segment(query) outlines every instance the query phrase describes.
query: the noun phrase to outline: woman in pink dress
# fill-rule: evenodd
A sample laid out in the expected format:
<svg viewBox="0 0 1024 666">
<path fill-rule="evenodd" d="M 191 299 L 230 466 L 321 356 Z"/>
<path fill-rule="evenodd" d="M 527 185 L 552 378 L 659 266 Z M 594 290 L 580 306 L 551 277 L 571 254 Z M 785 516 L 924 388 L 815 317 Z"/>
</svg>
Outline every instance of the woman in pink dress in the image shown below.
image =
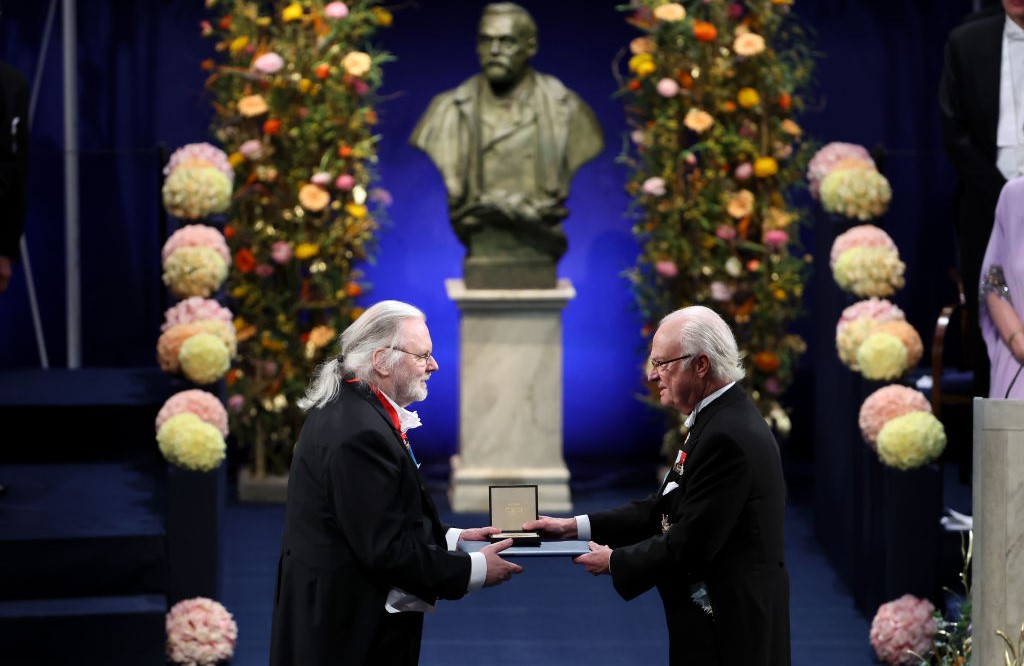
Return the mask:
<svg viewBox="0 0 1024 666">
<path fill-rule="evenodd" d="M 990 398 L 1024 399 L 1024 273 L 1024 177 L 1010 180 L 1004 185 L 997 203 L 994 226 L 982 265 L 979 304 L 979 320 L 991 364 Z"/>
</svg>

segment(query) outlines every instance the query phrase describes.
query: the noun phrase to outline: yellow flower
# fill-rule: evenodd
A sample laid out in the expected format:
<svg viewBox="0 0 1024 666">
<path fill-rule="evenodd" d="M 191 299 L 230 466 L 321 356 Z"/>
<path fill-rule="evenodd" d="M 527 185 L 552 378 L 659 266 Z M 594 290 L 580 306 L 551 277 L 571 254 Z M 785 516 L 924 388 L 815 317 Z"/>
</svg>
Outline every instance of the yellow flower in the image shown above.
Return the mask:
<svg viewBox="0 0 1024 666">
<path fill-rule="evenodd" d="M 242 116 L 249 117 L 254 117 L 262 114 L 268 112 L 268 105 L 264 98 L 258 94 L 243 96 L 237 103 L 237 109 Z"/>
<path fill-rule="evenodd" d="M 326 325 L 320 325 L 313 328 L 309 333 L 308 342 L 316 348 L 321 348 L 333 341 L 336 332 L 334 328 Z"/>
<path fill-rule="evenodd" d="M 302 78 L 299 82 L 298 87 L 299 91 L 304 94 L 308 92 L 311 88 L 312 84 L 311 80 L 307 78 Z"/>
<path fill-rule="evenodd" d="M 320 249 L 318 245 L 311 243 L 301 243 L 295 248 L 294 257 L 300 260 L 308 259 L 318 255 L 320 251 Z"/>
<path fill-rule="evenodd" d="M 913 411 L 888 420 L 882 427 L 877 436 L 877 450 L 881 461 L 889 466 L 904 470 L 915 468 L 933 461 L 941 455 L 947 444 L 947 438 L 943 424 L 931 413 L 923 411 Z"/>
<path fill-rule="evenodd" d="M 744 108 L 751 108 L 759 104 L 760 100 L 758 92 L 754 89 L 750 87 L 744 87 L 737 93 L 737 101 L 740 106 Z"/>
<path fill-rule="evenodd" d="M 648 76 L 654 72 L 656 68 L 653 58 L 649 53 L 641 53 L 631 57 L 628 64 L 629 69 L 634 72 L 637 76 L 642 77 Z"/>
<path fill-rule="evenodd" d="M 229 46 L 229 50 L 232 54 L 236 54 L 244 49 L 248 45 L 249 39 L 248 37 L 243 35 L 235 38 L 231 42 Z"/>
<path fill-rule="evenodd" d="M 781 208 L 775 207 L 770 207 L 767 214 L 765 222 L 765 227 L 771 229 L 783 229 L 790 225 L 795 216 Z"/>
<path fill-rule="evenodd" d="M 714 123 L 714 119 L 708 112 L 695 108 L 691 108 L 687 113 L 684 119 L 684 125 L 689 129 L 698 133 L 702 133 L 711 127 Z"/>
<path fill-rule="evenodd" d="M 248 291 L 248 288 L 244 285 L 240 285 L 233 288 L 230 293 L 232 298 L 239 299 L 244 298 Z"/>
<path fill-rule="evenodd" d="M 771 157 L 759 157 L 754 164 L 754 175 L 759 178 L 766 178 L 775 175 L 779 169 L 777 161 Z"/>
<path fill-rule="evenodd" d="M 371 10 L 377 23 L 381 26 L 386 27 L 391 26 L 393 22 L 393 17 L 391 13 L 384 8 L 375 5 Z"/>
<path fill-rule="evenodd" d="M 368 211 L 365 205 L 350 203 L 345 206 L 346 212 L 355 219 L 362 219 L 366 217 Z"/>
<path fill-rule="evenodd" d="M 226 443 L 218 428 L 204 421 L 193 412 L 183 412 L 170 417 L 161 426 L 157 434 L 158 448 L 168 461 L 180 467 L 197 471 L 209 471 L 215 469 L 226 457 Z"/>
<path fill-rule="evenodd" d="M 300 190 L 298 196 L 300 204 L 305 208 L 311 212 L 318 212 L 324 209 L 330 201 L 330 196 L 326 190 L 319 186 L 314 184 L 304 184 Z"/>
<path fill-rule="evenodd" d="M 265 333 L 260 337 L 260 345 L 269 351 L 282 351 L 286 348 L 286 344 L 282 341 L 274 339 Z"/>
<path fill-rule="evenodd" d="M 294 2 L 283 9 L 281 16 L 283 22 L 289 22 L 303 19 L 303 11 L 302 7 L 299 3 Z"/>
<path fill-rule="evenodd" d="M 779 288 L 774 290 L 773 294 L 777 301 L 783 301 L 787 300 L 787 294 L 785 290 Z"/>
<path fill-rule="evenodd" d="M 653 10 L 653 14 L 656 19 L 666 22 L 677 22 L 683 20 L 686 15 L 686 10 L 681 4 L 674 2 L 670 2 L 659 6 Z"/>
<path fill-rule="evenodd" d="M 185 340 L 179 351 L 179 361 L 182 372 L 189 380 L 197 384 L 209 384 L 221 379 L 230 367 L 230 351 L 222 339 L 211 333 L 198 333 Z"/>
<path fill-rule="evenodd" d="M 754 33 L 746 32 L 738 35 L 734 41 L 733 49 L 737 55 L 748 57 L 760 54 L 765 50 L 765 41 L 763 37 Z"/>
<path fill-rule="evenodd" d="M 656 43 L 650 37 L 637 37 L 630 41 L 630 50 L 632 54 L 637 55 L 644 53 L 650 54 L 656 50 Z"/>
<path fill-rule="evenodd" d="M 366 53 L 359 51 L 352 51 L 345 55 L 342 61 L 342 66 L 349 75 L 357 77 L 361 77 L 370 71 L 372 63 L 371 57 Z"/>
<path fill-rule="evenodd" d="M 245 157 L 239 152 L 235 151 L 228 156 L 228 160 L 229 164 L 233 167 L 237 167 L 245 161 Z"/>
<path fill-rule="evenodd" d="M 790 119 L 786 119 L 782 121 L 780 128 L 783 132 L 798 137 L 802 135 L 802 128 L 795 122 Z"/>
<path fill-rule="evenodd" d="M 889 333 L 879 332 L 874 332 L 866 338 L 856 351 L 857 363 L 863 376 L 868 379 L 885 381 L 898 379 L 907 371 L 908 354 L 907 349 L 899 338 Z"/>
<path fill-rule="evenodd" d="M 731 196 L 727 204 L 727 213 L 734 218 L 739 219 L 746 217 L 752 213 L 755 201 L 753 193 L 748 190 L 743 189 Z"/>
<path fill-rule="evenodd" d="M 271 18 L 267 16 L 261 16 L 256 19 L 257 26 L 262 27 L 268 27 L 271 23 Z"/>
</svg>

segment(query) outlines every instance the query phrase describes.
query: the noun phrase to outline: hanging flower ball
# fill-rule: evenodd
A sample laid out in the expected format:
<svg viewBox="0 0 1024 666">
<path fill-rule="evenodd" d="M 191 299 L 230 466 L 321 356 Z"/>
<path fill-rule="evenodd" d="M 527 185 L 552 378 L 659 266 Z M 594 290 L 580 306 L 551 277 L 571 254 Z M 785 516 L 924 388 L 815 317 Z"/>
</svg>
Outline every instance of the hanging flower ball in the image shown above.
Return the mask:
<svg viewBox="0 0 1024 666">
<path fill-rule="evenodd" d="M 160 330 L 165 331 L 177 325 L 190 323 L 203 320 L 218 319 L 229 324 L 233 321 L 233 316 L 230 310 L 214 299 L 210 299 L 199 297 L 189 297 L 179 302 L 165 311 L 164 320 Z"/>
<path fill-rule="evenodd" d="M 207 598 L 197 597 L 177 602 L 167 614 L 165 623 L 167 638 L 166 649 L 168 660 L 175 664 L 194 666 L 210 666 L 230 660 L 233 656 L 238 634 L 236 621 L 222 604 Z"/>
<path fill-rule="evenodd" d="M 213 470 L 225 459 L 226 445 L 224 438 L 216 427 L 202 420 L 195 413 L 184 412 L 171 417 L 161 425 L 157 433 L 158 448 L 168 462 L 184 469 L 203 472 Z"/>
<path fill-rule="evenodd" d="M 216 251 L 208 247 L 184 247 L 175 251 L 164 261 L 162 279 L 165 285 L 179 298 L 195 296 L 208 297 L 220 288 L 227 276 L 227 265 Z"/>
<path fill-rule="evenodd" d="M 919 390 L 899 384 L 890 384 L 876 390 L 865 399 L 859 411 L 858 422 L 863 438 L 870 448 L 876 450 L 878 434 L 883 426 L 894 418 L 916 411 L 931 413 L 931 406 L 927 399 Z"/>
<path fill-rule="evenodd" d="M 922 339 L 916 329 L 908 321 L 893 321 L 880 324 L 873 333 L 884 333 L 892 335 L 899 339 L 907 351 L 907 362 L 908 368 L 916 367 L 922 358 L 924 352 Z"/>
<path fill-rule="evenodd" d="M 164 168 L 163 172 L 166 177 L 180 167 L 214 167 L 223 173 L 233 185 L 234 175 L 234 170 L 225 152 L 219 148 L 207 142 L 188 143 L 173 152 Z"/>
<path fill-rule="evenodd" d="M 813 198 L 818 200 L 820 185 L 827 175 L 833 171 L 837 163 L 848 158 L 854 158 L 864 161 L 874 170 L 875 164 L 866 148 L 857 144 L 842 142 L 832 142 L 819 149 L 808 163 L 807 172 L 810 192 Z"/>
<path fill-rule="evenodd" d="M 220 170 L 212 166 L 178 167 L 166 178 L 162 187 L 162 197 L 164 206 L 168 214 L 179 219 L 197 220 L 225 211 L 230 205 L 232 189 L 232 181 Z"/>
<path fill-rule="evenodd" d="M 934 605 L 926 599 L 920 599 L 910 594 L 905 594 L 900 598 L 881 605 L 872 621 L 870 631 L 870 641 L 879 659 L 886 664 L 893 666 L 902 666 L 920 663 L 920 659 L 912 653 L 925 657 L 934 648 L 934 636 L 938 629 L 938 620 L 934 617 L 935 609 Z"/>
<path fill-rule="evenodd" d="M 862 224 L 854 226 L 837 236 L 833 242 L 830 252 L 830 267 L 834 267 L 837 260 L 845 251 L 857 247 L 883 247 L 898 251 L 897 247 L 890 235 L 881 228 L 873 224 Z"/>
<path fill-rule="evenodd" d="M 230 349 L 218 335 L 203 332 L 189 337 L 182 343 L 178 355 L 181 370 L 187 378 L 197 384 L 203 385 L 210 384 L 222 378 L 229 368 L 231 357 Z"/>
<path fill-rule="evenodd" d="M 858 348 L 856 353 L 857 363 L 861 373 L 867 379 L 882 381 L 894 380 L 903 376 L 908 370 L 908 357 L 907 350 L 899 338 L 887 333 L 872 332 Z"/>
<path fill-rule="evenodd" d="M 228 437 L 228 422 L 227 413 L 221 400 L 210 392 L 200 389 L 188 389 L 174 394 L 163 404 L 156 417 L 156 426 L 157 432 L 165 422 L 172 417 L 184 413 L 193 413 L 203 421 L 215 427 L 223 437 Z"/>
<path fill-rule="evenodd" d="M 213 227 L 202 224 L 187 224 L 178 229 L 170 235 L 163 245 L 161 253 L 162 260 L 166 261 L 177 250 L 184 247 L 207 247 L 214 250 L 226 263 L 230 263 L 230 251 L 223 233 Z"/>
<path fill-rule="evenodd" d="M 886 212 L 892 197 L 891 187 L 885 176 L 875 170 L 863 169 L 844 169 L 831 172 L 822 182 L 819 193 L 823 208 L 828 212 L 863 221 L 870 220 L 881 216 Z"/>
<path fill-rule="evenodd" d="M 904 273 L 905 265 L 900 259 L 897 251 L 888 247 L 855 247 L 841 253 L 833 268 L 833 277 L 841 289 L 861 297 L 886 297 L 891 296 L 905 285 Z"/>
<path fill-rule="evenodd" d="M 915 411 L 889 420 L 880 430 L 877 439 L 877 448 L 880 460 L 885 464 L 897 469 L 906 470 L 916 468 L 936 460 L 944 451 L 947 441 L 945 430 L 941 422 L 929 412 Z"/>
</svg>

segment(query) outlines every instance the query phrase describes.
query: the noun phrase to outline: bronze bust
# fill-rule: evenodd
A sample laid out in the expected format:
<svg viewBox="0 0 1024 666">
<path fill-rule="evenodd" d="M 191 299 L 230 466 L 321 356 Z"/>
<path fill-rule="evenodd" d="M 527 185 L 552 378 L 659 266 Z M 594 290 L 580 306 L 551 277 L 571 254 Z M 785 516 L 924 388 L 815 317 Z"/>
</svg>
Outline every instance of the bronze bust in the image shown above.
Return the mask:
<svg viewBox="0 0 1024 666">
<path fill-rule="evenodd" d="M 533 70 L 528 63 L 537 51 L 537 28 L 530 14 L 516 3 L 487 4 L 478 27 L 477 50 L 482 70 L 455 88 L 436 95 L 411 135 L 410 143 L 428 154 L 441 173 L 447 191 L 451 223 L 456 234 L 465 247 L 464 278 L 467 288 L 555 288 L 557 263 L 568 247 L 561 222 L 569 214 L 564 205 L 574 173 L 603 150 L 603 132 L 589 106 L 556 78 Z"/>
</svg>

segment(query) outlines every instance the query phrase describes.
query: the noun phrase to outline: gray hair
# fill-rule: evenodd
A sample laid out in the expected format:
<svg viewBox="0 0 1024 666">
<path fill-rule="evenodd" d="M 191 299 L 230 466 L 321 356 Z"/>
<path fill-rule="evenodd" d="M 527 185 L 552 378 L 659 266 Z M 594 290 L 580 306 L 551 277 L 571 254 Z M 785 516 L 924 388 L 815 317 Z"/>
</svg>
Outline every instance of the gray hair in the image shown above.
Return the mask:
<svg viewBox="0 0 1024 666">
<path fill-rule="evenodd" d="M 385 300 L 372 305 L 339 335 L 341 355 L 323 363 L 316 369 L 304 396 L 296 404 L 303 410 L 322 407 L 338 394 L 342 377 L 348 375 L 372 383 L 373 375 L 373 352 L 382 348 L 390 350 L 384 360 L 384 367 L 388 369 L 394 366 L 401 354 L 394 349 L 401 344 L 401 323 L 408 319 L 426 319 L 424 312 L 409 304 L 394 300 Z"/>
<path fill-rule="evenodd" d="M 696 355 L 703 353 L 709 358 L 711 380 L 725 383 L 742 380 L 746 375 L 742 356 L 739 351 L 733 332 L 725 321 L 714 311 L 704 306 L 691 306 L 674 311 L 662 319 L 659 326 L 678 319 L 683 320 L 679 335 L 682 352 Z"/>
<path fill-rule="evenodd" d="M 515 22 L 516 30 L 520 37 L 536 42 L 537 38 L 537 29 L 535 21 L 530 14 L 524 7 L 512 2 L 500 2 L 486 5 L 483 10 L 481 20 L 489 15 L 499 15 L 503 14 L 512 16 Z"/>
</svg>

